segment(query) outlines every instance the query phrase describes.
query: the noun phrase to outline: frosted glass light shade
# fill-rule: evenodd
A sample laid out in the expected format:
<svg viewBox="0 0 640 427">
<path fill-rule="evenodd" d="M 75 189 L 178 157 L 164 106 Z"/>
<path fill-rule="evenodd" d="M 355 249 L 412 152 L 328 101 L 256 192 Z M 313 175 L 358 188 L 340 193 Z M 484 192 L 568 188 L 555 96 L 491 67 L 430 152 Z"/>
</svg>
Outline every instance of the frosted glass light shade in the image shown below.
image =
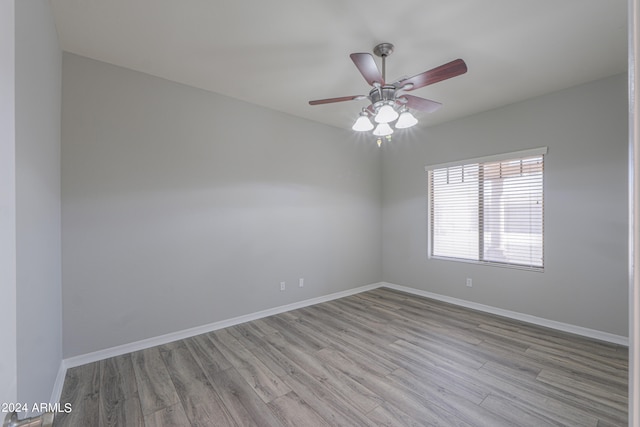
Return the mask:
<svg viewBox="0 0 640 427">
<path fill-rule="evenodd" d="M 356 121 L 352 127 L 353 131 L 368 131 L 374 128 L 374 127 L 367 115 L 363 114 L 361 114 Z"/>
<path fill-rule="evenodd" d="M 388 104 L 383 104 L 378 111 L 374 119 L 378 123 L 388 123 L 393 121 L 398 118 L 398 113 L 392 106 Z"/>
<path fill-rule="evenodd" d="M 393 129 L 386 123 L 379 123 L 373 133 L 374 135 L 379 136 L 387 136 L 392 134 L 393 133 Z"/>
<path fill-rule="evenodd" d="M 401 129 L 412 127 L 418 123 L 418 121 L 409 111 L 405 111 L 400 114 L 400 115 L 397 122 L 396 121 L 395 127 Z"/>
</svg>

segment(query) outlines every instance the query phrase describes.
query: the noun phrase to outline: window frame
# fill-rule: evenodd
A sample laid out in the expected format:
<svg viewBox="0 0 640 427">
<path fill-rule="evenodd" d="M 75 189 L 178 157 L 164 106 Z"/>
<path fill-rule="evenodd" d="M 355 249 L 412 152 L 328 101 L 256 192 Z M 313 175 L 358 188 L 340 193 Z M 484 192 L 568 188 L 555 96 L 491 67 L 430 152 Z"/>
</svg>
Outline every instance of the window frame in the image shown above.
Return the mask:
<svg viewBox="0 0 640 427">
<path fill-rule="evenodd" d="M 481 157 L 424 166 L 427 173 L 427 201 L 426 205 L 427 211 L 427 258 L 430 259 L 477 264 L 539 272 L 544 272 L 545 267 L 544 252 L 544 186 L 544 169 L 545 157 L 548 152 L 548 147 L 540 147 L 536 148 Z M 521 160 L 533 156 L 542 156 L 542 174 L 541 181 L 543 206 L 542 211 L 542 265 L 540 266 L 493 261 L 482 259 L 482 249 L 479 250 L 478 256 L 478 260 L 466 258 L 461 258 L 438 255 L 433 255 L 434 224 L 432 216 L 433 190 L 430 175 L 431 171 L 439 169 L 476 164 Z M 482 227 L 479 227 L 478 233 L 479 245 L 483 246 L 481 231 Z M 484 185 L 480 181 L 479 186 L 478 196 L 480 199 L 480 188 Z"/>
</svg>

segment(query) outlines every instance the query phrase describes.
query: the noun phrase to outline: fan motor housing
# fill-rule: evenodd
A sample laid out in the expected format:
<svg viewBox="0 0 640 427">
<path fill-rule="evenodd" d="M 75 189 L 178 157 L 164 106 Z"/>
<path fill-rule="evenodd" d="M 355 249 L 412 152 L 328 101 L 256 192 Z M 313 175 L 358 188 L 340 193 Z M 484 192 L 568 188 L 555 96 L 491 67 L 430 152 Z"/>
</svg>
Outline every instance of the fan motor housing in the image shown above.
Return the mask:
<svg viewBox="0 0 640 427">
<path fill-rule="evenodd" d="M 372 89 L 369 94 L 372 103 L 376 108 L 381 102 L 388 101 L 394 101 L 395 97 L 396 88 L 391 85 L 386 85 L 378 88 Z"/>
</svg>

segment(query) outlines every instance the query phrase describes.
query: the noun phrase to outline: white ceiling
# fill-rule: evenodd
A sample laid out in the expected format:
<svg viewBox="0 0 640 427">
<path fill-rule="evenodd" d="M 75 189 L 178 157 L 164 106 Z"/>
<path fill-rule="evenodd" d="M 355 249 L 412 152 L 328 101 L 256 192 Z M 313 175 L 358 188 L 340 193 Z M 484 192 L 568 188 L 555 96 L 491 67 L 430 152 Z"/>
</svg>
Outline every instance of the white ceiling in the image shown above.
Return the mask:
<svg viewBox="0 0 640 427">
<path fill-rule="evenodd" d="M 393 81 L 402 76 L 411 76 L 458 58 L 466 60 L 468 72 L 461 76 L 416 90 L 412 94 L 441 102 L 445 105 L 433 114 L 416 113 L 423 126 L 439 123 L 622 72 L 627 70 L 627 0 L 366 0 L 51 0 L 62 49 L 67 51 L 218 93 L 305 118 L 343 128 L 349 128 L 366 101 L 354 101 L 309 107 L 308 100 L 369 93 L 370 88 L 350 60 L 349 53 L 370 51 L 379 42 L 395 43 L 395 52 L 387 60 L 387 81 Z"/>
</svg>

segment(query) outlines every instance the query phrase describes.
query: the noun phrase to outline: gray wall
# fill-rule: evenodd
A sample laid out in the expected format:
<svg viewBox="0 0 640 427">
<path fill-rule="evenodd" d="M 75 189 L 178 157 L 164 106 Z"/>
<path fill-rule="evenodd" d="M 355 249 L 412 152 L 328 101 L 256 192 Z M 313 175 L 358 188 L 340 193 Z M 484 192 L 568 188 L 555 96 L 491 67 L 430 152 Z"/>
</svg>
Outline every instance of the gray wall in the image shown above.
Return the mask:
<svg viewBox="0 0 640 427">
<path fill-rule="evenodd" d="M 3 344 L 0 353 L 0 402 L 17 402 L 17 376 L 16 279 L 15 168 L 15 16 L 14 1 L 1 1 L 0 6 L 0 292 L 3 308 L 0 312 L 0 336 Z"/>
<path fill-rule="evenodd" d="M 383 158 L 383 276 L 385 281 L 482 304 L 623 336 L 628 333 L 627 310 L 627 150 L 628 144 L 626 75 L 618 75 L 430 128 L 403 140 L 399 139 L 386 149 Z M 545 162 L 545 272 L 541 273 L 456 262 L 427 259 L 426 196 L 426 165 L 525 149 L 540 146 L 550 147 Z M 473 288 L 467 288 L 464 281 L 468 277 L 473 278 Z"/>
<path fill-rule="evenodd" d="M 65 53 L 63 57 L 62 161 L 64 357 L 70 357 L 372 283 L 381 280 L 381 155 L 374 143 L 354 140 L 351 132 L 330 127 L 93 60 Z M 279 281 L 287 282 L 287 291 L 279 292 Z M 296 287 L 299 277 L 305 278 L 305 288 Z"/>
<path fill-rule="evenodd" d="M 16 43 L 15 112 L 16 128 L 16 221 L 17 335 L 18 401 L 36 403 L 49 401 L 62 356 L 61 271 L 60 130 L 61 92 L 61 53 L 58 43 L 50 2 L 46 0 L 15 1 Z"/>
<path fill-rule="evenodd" d="M 548 319 L 624 336 L 627 332 L 627 168 L 626 76 L 615 76 L 423 130 L 415 130 L 379 150 L 370 141 L 356 140 L 349 131 L 332 128 L 217 95 L 67 53 L 63 58 L 62 159 L 64 357 L 74 356 L 376 282 L 380 280 Z M 426 259 L 426 165 L 537 147 L 549 146 L 545 167 L 545 273 Z M 279 292 L 279 281 L 287 281 L 288 291 Z M 305 277 L 306 288 L 297 288 L 298 277 Z M 474 279 L 474 288 L 465 287 L 465 277 Z"/>
</svg>

